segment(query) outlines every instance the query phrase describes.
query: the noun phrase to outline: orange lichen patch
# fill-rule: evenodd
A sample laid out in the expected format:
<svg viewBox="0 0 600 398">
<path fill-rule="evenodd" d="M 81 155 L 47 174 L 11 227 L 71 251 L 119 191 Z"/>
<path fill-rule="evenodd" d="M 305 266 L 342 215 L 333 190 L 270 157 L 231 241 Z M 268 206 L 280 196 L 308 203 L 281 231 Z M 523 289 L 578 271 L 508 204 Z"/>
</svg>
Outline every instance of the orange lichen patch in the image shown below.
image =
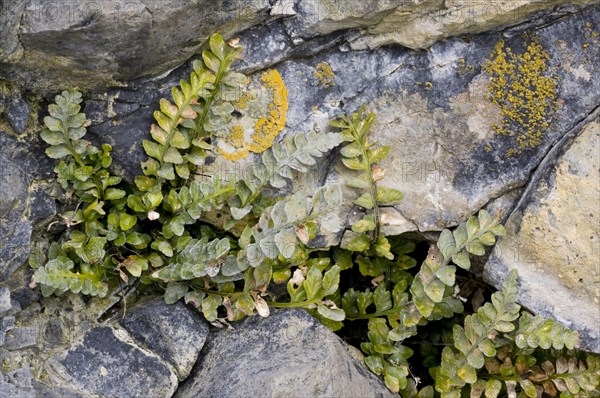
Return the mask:
<svg viewBox="0 0 600 398">
<path fill-rule="evenodd" d="M 218 146 L 217 149 L 218 153 L 228 160 L 232 161 L 236 161 L 244 158 L 248 156 L 249 152 L 247 148 L 245 148 L 244 133 L 244 128 L 240 125 L 235 125 L 231 127 L 230 132 L 227 138 L 227 142 Z"/>
<path fill-rule="evenodd" d="M 248 103 L 256 98 L 256 97 L 253 93 L 248 91 L 244 91 L 238 99 L 232 103 L 237 110 L 244 110 L 248 108 Z"/>
<path fill-rule="evenodd" d="M 265 72 L 262 76 L 262 81 L 272 94 L 272 101 L 268 106 L 268 112 L 267 116 L 262 118 L 257 121 L 254 127 L 254 132 L 251 137 L 253 142 L 246 146 L 249 150 L 256 153 L 260 153 L 271 147 L 273 141 L 279 133 L 285 127 L 288 105 L 288 94 L 286 86 L 277 70 L 272 69 Z"/>
<path fill-rule="evenodd" d="M 517 145 L 506 153 L 507 157 L 519 154 L 524 150 L 534 148 L 540 145 L 544 134 L 549 127 L 552 119 L 557 109 L 557 77 L 553 76 L 548 67 L 549 56 L 537 39 L 533 38 L 529 41 L 526 51 L 522 54 L 515 54 L 501 40 L 496 46 L 489 60 L 484 64 L 483 68 L 492 78 L 489 88 L 490 95 L 488 99 L 501 108 L 502 122 L 492 126 L 495 132 L 500 135 L 514 137 Z"/>
<path fill-rule="evenodd" d="M 248 156 L 250 152 L 261 153 L 271 147 L 274 140 L 285 126 L 288 106 L 288 92 L 278 70 L 272 69 L 263 73 L 261 80 L 265 88 L 264 92 L 266 99 L 267 114 L 256 121 L 251 129 L 251 124 L 255 120 L 247 114 L 241 119 L 241 124 L 236 124 L 230 127 L 229 132 L 218 144 L 217 151 L 226 159 L 233 161 L 239 160 Z M 244 98 L 234 105 L 238 110 L 248 108 L 248 103 L 257 97 L 252 93 L 246 92 L 240 98 Z"/>
</svg>

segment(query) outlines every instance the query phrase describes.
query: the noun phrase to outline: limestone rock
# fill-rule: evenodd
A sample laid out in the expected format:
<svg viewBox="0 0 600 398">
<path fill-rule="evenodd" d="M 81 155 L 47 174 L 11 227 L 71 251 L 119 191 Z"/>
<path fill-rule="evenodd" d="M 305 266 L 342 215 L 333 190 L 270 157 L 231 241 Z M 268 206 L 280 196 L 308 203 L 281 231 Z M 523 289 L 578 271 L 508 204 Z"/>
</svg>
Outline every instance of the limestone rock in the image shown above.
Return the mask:
<svg viewBox="0 0 600 398">
<path fill-rule="evenodd" d="M 539 178 L 533 181 L 518 207 L 510 216 L 507 225 L 507 234 L 496 246 L 485 268 L 484 278 L 499 287 L 512 269 L 517 269 L 519 276 L 519 298 L 521 303 L 536 313 L 551 317 L 580 332 L 583 338 L 583 348 L 600 353 L 600 295 L 598 287 L 600 277 L 598 265 L 600 257 L 599 201 L 600 193 L 600 118 L 586 126 L 562 153 L 538 174 Z"/>
<path fill-rule="evenodd" d="M 3 39 L 0 48 L 1 77 L 38 92 L 51 92 L 74 86 L 85 88 L 97 86 L 121 85 L 124 81 L 144 76 L 161 74 L 178 66 L 193 55 L 213 32 L 219 31 L 226 36 L 259 23 L 268 17 L 269 1 L 216 2 L 204 0 L 163 2 L 159 0 L 147 1 L 136 0 L 132 1 L 112 0 L 101 2 L 49 2 L 41 0 L 30 1 L 18 0 L 0 4 L 3 21 L 0 30 Z M 39 72 L 42 67 L 45 73 Z"/>
<path fill-rule="evenodd" d="M 203 346 L 208 334 L 208 325 L 180 301 L 171 305 L 166 304 L 163 298 L 159 297 L 148 302 L 139 302 L 134 308 L 128 309 L 126 317 L 120 322 L 128 331 L 137 343 L 151 350 L 165 360 L 172 364 L 177 370 L 180 380 L 185 379 L 189 374 Z"/>
<path fill-rule="evenodd" d="M 234 330 L 222 330 L 210 335 L 202 356 L 190 376 L 177 391 L 176 398 L 204 397 L 237 397 L 260 396 L 324 397 L 337 396 L 368 397 L 390 397 L 394 396 L 375 375 L 369 372 L 365 365 L 358 362 L 339 338 L 301 309 L 274 311 L 268 318 L 252 317 L 234 325 Z"/>
<path fill-rule="evenodd" d="M 54 381 L 59 385 L 68 385 L 79 390 L 88 395 L 96 394 L 113 398 L 121 397 L 126 398 L 135 396 L 160 397 L 170 397 L 177 388 L 177 377 L 171 368 L 155 355 L 143 350 L 127 340 L 123 333 L 110 327 L 96 327 L 87 332 L 81 340 L 62 353 L 51 359 L 50 364 L 56 374 Z"/>
<path fill-rule="evenodd" d="M 461 0 L 424 0 L 405 3 L 386 15 L 376 24 L 369 26 L 366 35 L 359 37 L 351 43 L 351 47 L 355 49 L 375 48 L 383 45 L 396 44 L 415 49 L 421 49 L 429 47 L 436 42 L 451 37 L 472 33 L 489 31 L 502 26 L 512 26 L 526 21 L 530 18 L 535 18 L 537 12 L 553 9 L 558 6 L 571 6 L 575 4 L 587 5 L 597 3 L 597 0 L 579 0 L 575 1 L 555 0 L 502 0 L 498 1 L 478 0 L 465 1 Z"/>
<path fill-rule="evenodd" d="M 0 282 L 4 281 L 19 267 L 24 264 L 29 255 L 32 231 L 36 223 L 54 215 L 56 211 L 53 201 L 46 201 L 47 195 L 42 192 L 37 192 L 34 196 L 30 191 L 30 186 L 35 180 L 48 177 L 52 171 L 51 162 L 43 153 L 40 147 L 29 142 L 21 142 L 12 137 L 0 131 L 0 275 Z"/>
</svg>

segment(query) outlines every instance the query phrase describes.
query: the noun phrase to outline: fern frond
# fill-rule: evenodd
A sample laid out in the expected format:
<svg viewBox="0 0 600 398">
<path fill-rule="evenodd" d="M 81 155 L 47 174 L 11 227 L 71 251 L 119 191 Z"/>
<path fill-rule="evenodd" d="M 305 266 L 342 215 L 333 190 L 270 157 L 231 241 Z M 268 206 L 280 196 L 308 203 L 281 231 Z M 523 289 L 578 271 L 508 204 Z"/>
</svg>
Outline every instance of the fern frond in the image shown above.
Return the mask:
<svg viewBox="0 0 600 398">
<path fill-rule="evenodd" d="M 190 280 L 207 276 L 213 276 L 217 274 L 226 256 L 230 249 L 230 241 L 226 238 L 209 241 L 207 237 L 199 240 L 193 240 L 178 254 L 176 259 L 169 265 L 153 273 L 152 277 L 169 282 Z"/>
<path fill-rule="evenodd" d="M 415 303 L 424 317 L 429 317 L 436 308 L 441 309 L 436 304 L 444 302 L 453 293 L 452 288 L 455 283 L 456 266 L 451 263 L 468 270 L 470 266 L 469 254 L 480 255 L 485 254 L 484 246 L 490 246 L 495 243 L 496 237 L 504 234 L 504 229 L 497 218 L 493 219 L 486 210 L 481 210 L 477 217 L 471 216 L 467 222 L 461 224 L 452 232 L 447 229 L 443 230 L 436 246 L 431 247 L 428 256 L 416 277 L 411 289 Z"/>
<path fill-rule="evenodd" d="M 65 256 L 60 256 L 49 261 L 43 266 L 38 268 L 33 275 L 33 281 L 43 286 L 43 295 L 48 296 L 54 293 L 60 294 L 69 290 L 74 293 L 80 293 L 93 296 L 106 296 L 108 289 L 107 284 L 102 281 L 102 274 L 93 273 L 88 265 L 85 266 L 88 270 L 83 269 L 77 272 L 73 271 L 75 265 L 73 261 Z"/>
<path fill-rule="evenodd" d="M 272 147 L 261 155 L 260 163 L 253 165 L 243 180 L 239 180 L 237 188 L 238 192 L 235 200 L 231 202 L 232 214 L 235 220 L 239 220 L 251 211 L 253 202 L 258 198 L 263 189 L 269 185 L 275 188 L 284 188 L 287 182 L 292 179 L 294 171 L 304 173 L 308 171 L 310 166 L 316 165 L 316 160 L 341 143 L 341 136 L 336 133 L 319 133 L 312 131 L 305 135 L 301 134 L 286 137 L 284 143 L 274 143 Z"/>
<path fill-rule="evenodd" d="M 534 316 L 526 312 L 521 315 L 519 322 L 519 327 L 515 334 L 515 343 L 520 348 L 527 348 L 525 347 L 548 349 L 552 347 L 556 349 L 561 349 L 565 347 L 572 350 L 579 344 L 579 334 L 566 328 L 561 324 L 551 319 L 547 319 L 541 316 Z"/>
<path fill-rule="evenodd" d="M 231 102 L 237 100 L 241 93 L 239 86 L 249 81 L 245 76 L 236 72 L 230 72 L 231 66 L 240 56 L 243 49 L 227 45 L 219 34 L 215 34 L 209 40 L 210 50 L 205 50 L 202 54 L 203 61 L 196 60 L 193 64 L 194 69 L 189 80 L 180 80 L 180 86 L 172 89 L 172 102 L 164 98 L 160 100 L 160 109 L 153 114 L 158 124 L 153 124 L 150 131 L 154 141 L 143 140 L 142 144 L 146 152 L 151 158 L 142 165 L 146 176 L 152 176 L 173 181 L 177 176 L 183 179 L 189 179 L 190 169 L 204 164 L 208 152 L 213 147 L 205 141 L 216 131 L 224 130 L 231 119 L 234 108 Z"/>
<path fill-rule="evenodd" d="M 477 381 L 477 370 L 482 368 L 485 363 L 485 357 L 492 357 L 496 355 L 495 338 L 499 333 L 508 333 L 515 329 L 514 321 L 519 317 L 520 306 L 516 303 L 517 285 L 517 272 L 512 270 L 506 283 L 504 291 L 492 294 L 492 303 L 487 303 L 474 314 L 466 317 L 464 323 L 464 328 L 456 324 L 453 329 L 454 347 L 445 347 L 442 354 L 442 362 L 436 382 L 436 389 L 443 394 L 450 393 L 454 390 L 459 390 L 467 383 L 472 384 Z"/>
<path fill-rule="evenodd" d="M 251 230 L 254 242 L 248 245 L 245 251 L 247 260 L 252 267 L 257 267 L 267 259 L 274 260 L 281 256 L 288 260 L 292 258 L 298 248 L 313 238 L 318 226 L 322 235 L 337 233 L 342 228 L 341 223 L 335 212 L 342 202 L 341 186 L 337 185 L 325 186 L 316 191 L 310 201 L 305 192 L 299 192 L 278 202 L 273 206 L 266 209 L 261 216 L 258 222 Z"/>
</svg>

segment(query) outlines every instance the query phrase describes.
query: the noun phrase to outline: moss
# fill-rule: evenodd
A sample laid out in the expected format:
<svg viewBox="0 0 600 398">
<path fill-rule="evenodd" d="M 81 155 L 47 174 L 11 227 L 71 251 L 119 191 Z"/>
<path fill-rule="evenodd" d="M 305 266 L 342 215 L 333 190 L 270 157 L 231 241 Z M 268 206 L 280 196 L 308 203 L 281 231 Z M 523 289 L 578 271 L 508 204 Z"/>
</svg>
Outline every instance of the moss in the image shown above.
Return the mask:
<svg viewBox="0 0 600 398">
<path fill-rule="evenodd" d="M 331 67 L 328 63 L 324 62 L 318 64 L 314 73 L 313 72 L 313 76 L 319 80 L 323 88 L 330 88 L 335 85 L 334 80 L 335 75 Z"/>
<path fill-rule="evenodd" d="M 521 54 L 516 54 L 501 41 L 497 44 L 488 61 L 483 65 L 483 70 L 491 76 L 492 80 L 489 86 L 489 100 L 501 108 L 502 122 L 493 126 L 494 131 L 499 135 L 514 138 L 514 147 L 505 154 L 509 156 L 521 154 L 523 150 L 535 148 L 540 145 L 545 134 L 557 109 L 557 91 L 558 79 L 551 72 L 548 66 L 550 58 L 548 53 L 535 37 L 529 40 L 525 51 Z"/>
</svg>

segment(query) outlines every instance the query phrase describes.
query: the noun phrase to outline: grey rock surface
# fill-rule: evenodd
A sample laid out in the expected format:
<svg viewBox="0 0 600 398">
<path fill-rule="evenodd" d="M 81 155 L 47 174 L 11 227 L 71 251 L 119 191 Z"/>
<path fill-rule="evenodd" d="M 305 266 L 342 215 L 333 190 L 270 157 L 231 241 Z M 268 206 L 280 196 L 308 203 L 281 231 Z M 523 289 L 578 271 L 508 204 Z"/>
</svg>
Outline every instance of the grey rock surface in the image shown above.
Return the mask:
<svg viewBox="0 0 600 398">
<path fill-rule="evenodd" d="M 44 154 L 42 150 L 38 145 L 25 141 L 20 141 L 9 135 L 0 131 L 0 282 L 4 281 L 19 267 L 23 265 L 29 256 L 32 231 L 38 221 L 44 220 L 54 215 L 56 211 L 53 201 L 44 192 L 39 191 L 33 196 L 30 191 L 30 187 L 36 180 L 48 178 L 52 172 L 52 163 Z"/>
<path fill-rule="evenodd" d="M 3 41 L 0 45 L 0 78 L 10 80 L 20 85 L 38 92 L 51 92 L 67 87 L 78 86 L 82 88 L 97 86 L 122 85 L 126 81 L 143 76 L 158 75 L 173 69 L 192 56 L 215 30 L 226 36 L 259 23 L 268 18 L 269 0 L 225 1 L 218 2 L 203 0 L 163 2 L 159 0 L 145 1 L 113 0 L 98 2 L 57 2 L 16 0 L 0 4 L 3 20 L 1 29 Z M 43 67 L 44 73 L 39 73 L 39 67 Z"/>
<path fill-rule="evenodd" d="M 97 327 L 88 331 L 81 340 L 65 351 L 59 354 L 50 361 L 58 385 L 67 385 L 80 390 L 85 394 L 96 394 L 106 397 L 116 398 L 143 397 L 170 397 L 177 387 L 177 377 L 171 368 L 155 355 L 142 349 L 131 342 L 127 342 L 127 336 L 122 332 L 109 327 Z"/>
<path fill-rule="evenodd" d="M 126 317 L 120 323 L 138 344 L 152 351 L 171 364 L 176 368 L 180 380 L 185 379 L 189 374 L 200 353 L 208 334 L 208 325 L 196 314 L 180 301 L 171 305 L 166 304 L 163 298 L 159 297 L 152 300 L 138 303 L 134 308 L 128 309 Z"/>
<path fill-rule="evenodd" d="M 351 355 L 344 343 L 328 329 L 301 309 L 275 310 L 268 318 L 252 317 L 235 324 L 233 331 L 222 330 L 210 335 L 201 357 L 189 378 L 180 386 L 175 396 L 179 398 L 206 397 L 305 397 L 390 397 L 394 396 L 375 375 L 371 373 Z"/>
<path fill-rule="evenodd" d="M 538 171 L 516 210 L 511 214 L 507 224 L 507 234 L 496 246 L 485 268 L 484 277 L 499 288 L 511 270 L 516 269 L 520 275 L 519 298 L 521 303 L 536 313 L 551 317 L 580 332 L 582 339 L 582 348 L 600 353 L 600 270 L 598 266 L 600 258 L 600 208 L 599 204 L 600 194 L 600 113 L 596 111 L 596 119 L 569 137 L 565 147 L 550 154 L 545 164 Z"/>
</svg>

